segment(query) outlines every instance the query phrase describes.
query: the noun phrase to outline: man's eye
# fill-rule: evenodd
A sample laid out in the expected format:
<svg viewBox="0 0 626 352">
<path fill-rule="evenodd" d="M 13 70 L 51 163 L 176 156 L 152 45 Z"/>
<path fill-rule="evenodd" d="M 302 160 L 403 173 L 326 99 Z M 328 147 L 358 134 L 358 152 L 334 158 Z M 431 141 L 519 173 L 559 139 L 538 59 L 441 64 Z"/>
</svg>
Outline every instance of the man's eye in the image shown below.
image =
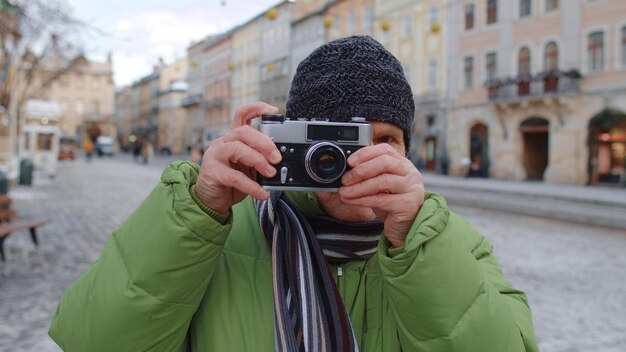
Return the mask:
<svg viewBox="0 0 626 352">
<path fill-rule="evenodd" d="M 386 135 L 378 138 L 376 140 L 377 143 L 389 143 L 393 141 L 393 138 L 390 136 Z"/>
</svg>

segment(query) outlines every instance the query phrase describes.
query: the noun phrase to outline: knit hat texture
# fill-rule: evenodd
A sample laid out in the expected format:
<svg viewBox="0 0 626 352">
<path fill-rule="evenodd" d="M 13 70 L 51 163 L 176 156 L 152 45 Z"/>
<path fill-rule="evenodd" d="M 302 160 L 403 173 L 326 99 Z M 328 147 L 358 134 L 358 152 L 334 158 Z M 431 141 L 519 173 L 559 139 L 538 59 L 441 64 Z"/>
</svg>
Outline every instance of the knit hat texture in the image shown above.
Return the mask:
<svg viewBox="0 0 626 352">
<path fill-rule="evenodd" d="M 352 36 L 329 42 L 317 48 L 299 64 L 292 82 L 286 106 L 286 118 L 326 118 L 335 122 L 348 122 L 353 117 L 363 117 L 370 121 L 390 122 L 403 130 L 405 146 L 408 153 L 415 108 L 411 89 L 399 61 L 377 41 L 368 36 Z"/>
</svg>

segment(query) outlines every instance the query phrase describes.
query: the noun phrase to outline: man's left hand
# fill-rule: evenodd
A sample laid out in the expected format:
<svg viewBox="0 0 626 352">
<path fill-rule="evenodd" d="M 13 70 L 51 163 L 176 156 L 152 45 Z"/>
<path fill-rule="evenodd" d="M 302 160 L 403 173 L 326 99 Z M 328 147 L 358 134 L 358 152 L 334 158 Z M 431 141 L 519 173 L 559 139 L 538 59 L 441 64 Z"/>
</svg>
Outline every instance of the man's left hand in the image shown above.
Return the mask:
<svg viewBox="0 0 626 352">
<path fill-rule="evenodd" d="M 339 194 L 343 202 L 371 208 L 379 219 L 384 222 L 384 234 L 395 248 L 403 246 L 409 230 L 424 201 L 424 188 L 422 176 L 409 159 L 400 154 L 395 148 L 385 143 L 381 143 L 360 149 L 348 158 L 348 164 L 352 169 L 342 176 L 342 185 L 339 190 Z"/>
</svg>

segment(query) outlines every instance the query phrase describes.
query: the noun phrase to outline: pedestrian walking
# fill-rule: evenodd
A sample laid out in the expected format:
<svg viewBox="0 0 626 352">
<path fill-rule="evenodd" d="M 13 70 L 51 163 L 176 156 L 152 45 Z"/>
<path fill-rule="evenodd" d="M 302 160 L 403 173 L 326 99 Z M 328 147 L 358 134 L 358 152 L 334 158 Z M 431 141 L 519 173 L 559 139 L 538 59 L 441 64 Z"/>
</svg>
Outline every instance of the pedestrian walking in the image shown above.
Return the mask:
<svg viewBox="0 0 626 352">
<path fill-rule="evenodd" d="M 94 149 L 94 144 L 89 137 L 88 137 L 83 140 L 83 149 L 85 153 L 86 159 L 89 163 L 91 160 L 93 155 Z"/>
<path fill-rule="evenodd" d="M 202 162 L 202 158 L 204 153 L 202 147 L 198 144 L 197 144 L 191 148 L 190 157 L 191 161 L 201 166 Z"/>
<path fill-rule="evenodd" d="M 148 164 L 149 162 L 152 158 L 153 154 L 153 149 L 152 144 L 148 141 L 146 140 L 142 142 L 140 153 L 141 159 L 143 164 Z"/>
<path fill-rule="evenodd" d="M 143 140 L 141 139 L 137 139 L 133 145 L 133 157 L 134 161 L 138 162 L 141 155 L 142 146 L 143 144 Z"/>
</svg>

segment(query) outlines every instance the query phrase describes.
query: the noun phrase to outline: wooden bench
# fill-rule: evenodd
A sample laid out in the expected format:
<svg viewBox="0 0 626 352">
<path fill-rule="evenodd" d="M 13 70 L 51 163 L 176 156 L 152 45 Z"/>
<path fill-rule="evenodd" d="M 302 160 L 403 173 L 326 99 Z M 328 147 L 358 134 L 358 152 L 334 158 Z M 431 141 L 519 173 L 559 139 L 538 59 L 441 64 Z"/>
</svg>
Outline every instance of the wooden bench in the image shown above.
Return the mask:
<svg viewBox="0 0 626 352">
<path fill-rule="evenodd" d="M 48 222 L 47 219 L 39 218 L 35 219 L 18 217 L 12 209 L 11 206 L 12 201 L 10 197 L 4 195 L 0 195 L 0 258 L 3 262 L 5 259 L 5 255 L 3 245 L 4 241 L 11 233 L 27 229 L 30 230 L 31 238 L 35 245 L 37 246 L 38 242 L 36 234 L 36 228 Z"/>
</svg>

